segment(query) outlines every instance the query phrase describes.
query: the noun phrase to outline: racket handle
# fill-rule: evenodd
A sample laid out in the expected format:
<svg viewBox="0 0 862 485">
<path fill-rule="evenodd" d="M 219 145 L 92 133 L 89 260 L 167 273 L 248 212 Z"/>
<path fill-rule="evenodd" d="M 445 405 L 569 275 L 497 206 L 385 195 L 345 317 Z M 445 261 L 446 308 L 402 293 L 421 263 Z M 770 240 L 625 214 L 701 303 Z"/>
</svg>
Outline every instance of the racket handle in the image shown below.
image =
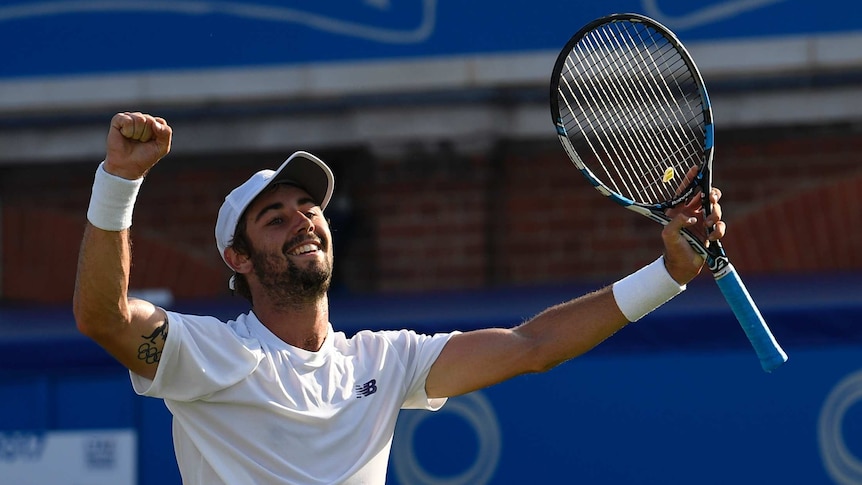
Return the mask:
<svg viewBox="0 0 862 485">
<path fill-rule="evenodd" d="M 764 371 L 770 372 L 781 365 L 787 360 L 787 356 L 775 339 L 757 307 L 733 266 L 729 264 L 714 275 L 718 286 L 739 322 L 752 345 L 759 359 Z"/>
</svg>

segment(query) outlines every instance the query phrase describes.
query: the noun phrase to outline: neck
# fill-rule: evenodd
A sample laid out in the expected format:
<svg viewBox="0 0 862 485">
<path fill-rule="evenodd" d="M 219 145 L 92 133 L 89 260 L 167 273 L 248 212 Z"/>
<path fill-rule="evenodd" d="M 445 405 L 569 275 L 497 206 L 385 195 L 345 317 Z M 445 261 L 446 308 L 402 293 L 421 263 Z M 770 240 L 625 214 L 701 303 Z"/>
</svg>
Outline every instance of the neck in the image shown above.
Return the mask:
<svg viewBox="0 0 862 485">
<path fill-rule="evenodd" d="M 314 352 L 320 349 L 326 337 L 329 323 L 329 315 L 328 298 L 325 294 L 317 300 L 295 305 L 277 305 L 255 302 L 253 310 L 258 319 L 275 335 L 286 343 L 295 347 Z"/>
</svg>

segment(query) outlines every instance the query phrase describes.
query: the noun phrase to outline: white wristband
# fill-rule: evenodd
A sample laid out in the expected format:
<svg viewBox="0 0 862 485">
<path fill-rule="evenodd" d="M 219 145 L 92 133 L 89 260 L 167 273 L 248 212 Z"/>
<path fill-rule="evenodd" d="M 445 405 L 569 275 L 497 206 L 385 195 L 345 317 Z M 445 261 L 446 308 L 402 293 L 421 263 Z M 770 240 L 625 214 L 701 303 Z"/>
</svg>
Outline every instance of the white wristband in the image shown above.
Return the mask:
<svg viewBox="0 0 862 485">
<path fill-rule="evenodd" d="M 119 231 L 129 228 L 132 222 L 132 215 L 136 198 L 143 179 L 130 180 L 108 173 L 104 168 L 103 161 L 96 170 L 87 218 L 94 226 L 107 231 Z"/>
<path fill-rule="evenodd" d="M 665 266 L 663 257 L 660 258 L 634 273 L 614 283 L 612 289 L 617 305 L 630 322 L 635 322 L 685 290 L 685 285 L 680 286 L 670 275 Z"/>
</svg>

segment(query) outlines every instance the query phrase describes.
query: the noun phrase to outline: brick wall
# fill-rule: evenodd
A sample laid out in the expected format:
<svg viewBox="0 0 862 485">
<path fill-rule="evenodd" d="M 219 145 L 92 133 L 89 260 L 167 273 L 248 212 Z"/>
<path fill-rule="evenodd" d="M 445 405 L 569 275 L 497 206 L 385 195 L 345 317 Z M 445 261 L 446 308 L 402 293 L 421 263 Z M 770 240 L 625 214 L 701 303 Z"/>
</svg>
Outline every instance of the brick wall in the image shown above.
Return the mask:
<svg viewBox="0 0 862 485">
<path fill-rule="evenodd" d="M 716 184 L 721 184 L 725 194 L 726 218 L 731 225 L 725 244 L 734 264 L 748 273 L 769 273 L 862 270 L 862 184 L 862 134 L 858 130 L 836 131 L 817 129 L 802 129 L 780 134 L 747 132 L 729 134 L 725 149 L 721 148 Z"/>
<path fill-rule="evenodd" d="M 501 143 L 485 156 L 463 156 L 442 145 L 437 151 L 410 153 L 400 159 L 375 159 L 362 150 L 320 152 L 337 173 L 337 195 L 327 212 L 335 228 L 337 285 L 356 292 L 441 290 L 544 283 L 585 278 L 611 280 L 654 258 L 660 250 L 658 226 L 594 194 L 553 140 L 539 143 Z M 756 130 L 718 133 L 715 184 L 724 190 L 723 205 L 729 228 L 725 247 L 742 273 L 862 270 L 862 133 L 841 127 L 787 131 Z M 133 288 L 167 287 L 179 298 L 206 298 L 226 295 L 227 271 L 213 246 L 213 223 L 222 198 L 235 185 L 259 168 L 277 166 L 285 154 L 230 155 L 188 158 L 172 155 L 151 172 L 140 194 L 133 229 Z M 0 225 L 2 296 L 6 301 L 65 303 L 71 300 L 78 247 L 95 166 L 94 162 L 0 167 Z"/>
</svg>

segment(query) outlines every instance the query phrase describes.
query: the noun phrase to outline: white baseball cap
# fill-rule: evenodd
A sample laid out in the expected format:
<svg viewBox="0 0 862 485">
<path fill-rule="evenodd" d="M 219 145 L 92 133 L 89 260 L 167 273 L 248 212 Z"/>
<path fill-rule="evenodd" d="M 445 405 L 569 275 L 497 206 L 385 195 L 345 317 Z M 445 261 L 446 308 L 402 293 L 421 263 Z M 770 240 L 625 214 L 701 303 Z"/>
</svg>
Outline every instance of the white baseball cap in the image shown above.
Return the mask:
<svg viewBox="0 0 862 485">
<path fill-rule="evenodd" d="M 334 177 L 330 168 L 319 158 L 305 151 L 297 151 L 287 158 L 277 170 L 260 170 L 227 195 L 219 211 L 215 229 L 215 238 L 220 255 L 227 265 L 224 253 L 226 248 L 232 244 L 237 225 L 245 210 L 262 191 L 273 184 L 282 183 L 294 185 L 305 190 L 321 208 L 325 209 L 331 198 L 334 188 Z"/>
</svg>

